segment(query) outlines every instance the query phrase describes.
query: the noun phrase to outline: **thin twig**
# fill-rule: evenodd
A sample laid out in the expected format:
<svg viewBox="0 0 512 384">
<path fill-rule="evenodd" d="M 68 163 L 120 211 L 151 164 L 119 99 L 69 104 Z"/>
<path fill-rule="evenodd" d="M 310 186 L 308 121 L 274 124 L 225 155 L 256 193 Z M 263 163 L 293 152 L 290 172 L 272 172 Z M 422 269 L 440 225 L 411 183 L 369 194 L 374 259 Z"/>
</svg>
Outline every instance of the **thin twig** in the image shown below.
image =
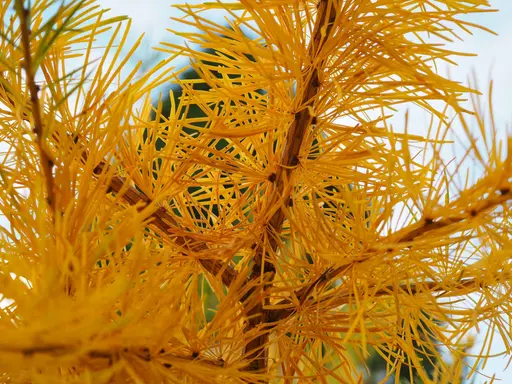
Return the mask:
<svg viewBox="0 0 512 384">
<path fill-rule="evenodd" d="M 434 230 L 445 228 L 451 225 L 457 224 L 465 220 L 473 218 L 483 214 L 512 199 L 512 193 L 510 188 L 501 188 L 496 191 L 495 196 L 490 197 L 487 199 L 483 200 L 468 208 L 465 214 L 456 216 L 436 219 L 437 218 L 424 218 L 423 222 L 419 224 L 414 224 L 399 231 L 387 237 L 387 239 L 383 239 L 383 242 L 386 243 L 393 240 L 398 243 L 410 242 Z M 458 205 L 456 201 L 454 205 Z"/>
<path fill-rule="evenodd" d="M 23 0 L 16 0 L 15 5 L 20 21 L 21 40 L 24 56 L 23 66 L 26 76 L 26 83 L 29 91 L 32 108 L 32 114 L 34 122 L 33 132 L 35 136 L 35 141 L 40 160 L 41 168 L 46 185 L 47 203 L 53 219 L 55 221 L 55 191 L 53 173 L 54 162 L 45 144 L 46 133 L 43 128 L 41 109 L 38 95 L 39 89 L 35 81 L 35 74 L 36 68 L 34 68 L 31 53 L 30 37 L 31 33 L 30 26 L 30 10 L 24 7 Z"/>
</svg>

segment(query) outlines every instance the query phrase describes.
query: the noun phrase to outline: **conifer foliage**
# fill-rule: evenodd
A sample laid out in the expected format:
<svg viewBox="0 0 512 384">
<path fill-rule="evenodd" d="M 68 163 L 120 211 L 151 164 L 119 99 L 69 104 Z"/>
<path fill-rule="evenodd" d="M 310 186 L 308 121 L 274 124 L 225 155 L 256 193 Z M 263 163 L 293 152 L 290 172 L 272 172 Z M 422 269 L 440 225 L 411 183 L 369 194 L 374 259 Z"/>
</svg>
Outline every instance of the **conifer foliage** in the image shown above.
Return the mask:
<svg viewBox="0 0 512 384">
<path fill-rule="evenodd" d="M 361 364 L 373 349 L 387 360 L 387 376 L 403 377 L 408 371 L 413 382 L 455 383 L 461 378 L 472 330 L 488 330 L 475 366 L 488 356 L 493 339 L 502 338 L 508 351 L 510 342 L 512 138 L 500 141 L 499 128 L 485 120 L 474 90 L 443 76 L 437 66 L 462 54 L 445 45 L 479 27 L 467 21 L 467 14 L 491 11 L 487 0 L 314 0 L 248 0 L 177 6 L 184 16 L 173 22 L 174 34 L 187 38 L 187 46 L 164 43 L 157 48 L 168 56 L 144 74 L 126 65 L 137 46 L 126 47 L 129 20 L 109 17 L 93 0 L 1 2 L 0 35 L 0 207 L 3 219 L 0 235 L 0 369 L 2 383 L 358 383 L 363 379 Z M 433 116 L 423 135 L 392 128 L 387 120 L 404 103 L 415 103 Z M 171 83 L 179 84 L 181 96 L 164 112 L 161 99 L 154 108 L 153 91 Z M 468 149 L 451 162 L 444 156 L 455 127 L 455 114 Z M 200 79 L 183 79 L 170 65 L 177 56 L 187 56 Z M 220 9 L 229 14 L 229 27 L 214 23 L 203 11 Z M 469 163 L 483 170 L 476 179 L 463 172 Z M 443 348 L 456 357 L 451 364 L 439 358 Z M 463 109 L 461 101 L 473 96 L 473 110 Z M 180 33 L 180 23 L 195 27 L 194 32 Z M 109 44 L 98 44 L 102 35 Z"/>
</svg>

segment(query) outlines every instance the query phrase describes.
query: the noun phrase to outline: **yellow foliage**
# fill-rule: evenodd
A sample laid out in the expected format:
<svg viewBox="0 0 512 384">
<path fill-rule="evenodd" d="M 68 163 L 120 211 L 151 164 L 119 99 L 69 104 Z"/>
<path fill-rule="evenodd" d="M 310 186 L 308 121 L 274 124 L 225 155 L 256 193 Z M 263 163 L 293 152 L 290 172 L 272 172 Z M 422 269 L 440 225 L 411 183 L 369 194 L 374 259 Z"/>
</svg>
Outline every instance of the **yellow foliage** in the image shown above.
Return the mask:
<svg viewBox="0 0 512 384">
<path fill-rule="evenodd" d="M 454 383 L 462 377 L 470 332 L 487 322 L 488 332 L 474 367 L 488 357 L 492 338 L 501 338 L 510 353 L 512 137 L 504 146 L 493 123 L 486 125 L 476 97 L 470 112 L 460 102 L 477 91 L 437 74 L 436 65 L 464 54 L 428 39 L 449 42 L 478 27 L 462 19 L 465 14 L 491 11 L 487 0 L 356 0 L 207 2 L 199 6 L 177 6 L 185 14 L 180 23 L 193 26 L 197 32 L 172 31 L 207 51 L 165 43 L 156 48 L 168 56 L 145 73 L 127 65 L 138 44 L 125 48 L 130 22 L 122 18 L 108 18 L 93 0 L 74 0 L 57 7 L 50 0 L 12 1 L 0 4 L 0 207 L 4 223 L 0 230 L 0 376 L 3 383 L 362 383 L 361 365 L 372 348 L 388 361 L 388 374 L 412 371 L 424 383 Z M 387 123 L 398 105 L 412 102 L 433 115 L 424 135 L 396 131 Z M 455 129 L 449 113 L 457 114 L 469 145 L 466 153 L 450 163 L 441 154 Z M 152 91 L 172 82 L 181 85 L 184 94 L 165 116 L 161 98 L 155 108 Z M 176 56 L 189 57 L 201 80 L 185 80 L 169 65 Z M 217 8 L 229 13 L 230 27 L 217 24 L 202 13 Z M 472 160 L 484 171 L 475 183 L 461 173 Z M 437 362 L 434 378 L 424 371 L 425 358 Z M 442 361 L 439 343 L 455 357 L 451 365 Z M 188 116 L 191 107 L 202 110 L 202 117 Z M 70 59 L 83 61 L 79 69 L 70 69 Z M 107 46 L 98 46 L 99 35 L 109 37 Z M 206 300 L 217 303 L 211 316 Z M 478 124 L 477 136 L 471 131 L 471 120 Z"/>
</svg>

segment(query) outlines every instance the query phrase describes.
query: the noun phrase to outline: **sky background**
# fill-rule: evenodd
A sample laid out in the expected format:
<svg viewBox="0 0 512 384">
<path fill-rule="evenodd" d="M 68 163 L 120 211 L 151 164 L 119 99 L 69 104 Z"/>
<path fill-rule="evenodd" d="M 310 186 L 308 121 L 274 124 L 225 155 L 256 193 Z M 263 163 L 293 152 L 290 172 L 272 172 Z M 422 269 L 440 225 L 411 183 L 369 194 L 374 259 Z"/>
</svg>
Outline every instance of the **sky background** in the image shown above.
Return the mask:
<svg viewBox="0 0 512 384">
<path fill-rule="evenodd" d="M 512 0 L 490 0 L 491 5 L 500 12 L 468 16 L 466 20 L 486 26 L 496 32 L 498 36 L 477 30 L 473 31 L 473 35 L 464 35 L 464 41 L 452 43 L 451 49 L 478 54 L 478 57 L 461 57 L 457 59 L 458 66 L 449 68 L 450 78 L 466 83 L 473 70 L 477 77 L 479 88 L 486 96 L 490 80 L 494 80 L 493 93 L 493 106 L 495 119 L 503 137 L 509 132 L 512 119 L 511 97 L 512 83 Z M 185 30 L 184 26 L 170 19 L 180 15 L 171 5 L 186 2 L 196 4 L 201 2 L 196 0 L 182 1 L 154 0 L 100 0 L 99 2 L 103 7 L 111 9 L 110 15 L 126 15 L 132 18 L 131 38 L 134 39 L 141 34 L 145 34 L 143 47 L 139 51 L 137 58 L 147 61 L 158 60 L 158 55 L 150 48 L 164 41 L 182 43 L 181 39 L 166 30 L 167 28 Z M 512 383 L 512 379 L 505 379 L 504 369 L 508 362 L 507 356 L 490 359 L 482 372 L 490 377 L 494 374 L 503 379 L 502 384 Z M 427 126 L 428 116 L 413 108 L 411 112 L 410 126 L 413 131 L 422 132 Z M 505 349 L 498 336 L 492 347 L 492 352 L 499 353 Z M 223 14 L 213 10 L 208 15 L 214 20 L 222 24 Z M 392 123 L 403 125 L 403 113 L 399 113 Z M 483 383 L 488 380 L 480 376 L 475 383 Z M 177 60 L 177 66 L 186 64 L 185 60 Z M 445 75 L 448 68 L 446 67 L 440 71 Z M 508 370 L 508 375 L 512 375 L 512 370 Z M 484 106 L 487 100 L 483 98 Z"/>
</svg>

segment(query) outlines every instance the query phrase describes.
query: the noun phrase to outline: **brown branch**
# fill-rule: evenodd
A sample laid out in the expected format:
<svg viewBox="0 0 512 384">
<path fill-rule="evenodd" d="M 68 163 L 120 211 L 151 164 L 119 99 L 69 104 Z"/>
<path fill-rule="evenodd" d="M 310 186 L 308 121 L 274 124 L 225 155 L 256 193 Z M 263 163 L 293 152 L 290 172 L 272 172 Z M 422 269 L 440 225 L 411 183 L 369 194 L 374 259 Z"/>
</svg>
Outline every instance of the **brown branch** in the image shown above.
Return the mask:
<svg viewBox="0 0 512 384">
<path fill-rule="evenodd" d="M 428 217 L 424 218 L 423 222 L 419 224 L 417 223 L 403 229 L 387 237 L 389 239 L 397 238 L 396 242 L 401 243 L 413 241 L 419 237 L 428 233 L 434 230 L 445 228 L 451 225 L 459 223 L 465 220 L 470 219 L 487 212 L 512 199 L 512 194 L 510 189 L 506 187 L 496 190 L 496 195 L 483 201 L 477 203 L 473 206 L 470 206 L 466 213 L 467 214 L 450 217 L 437 219 Z"/>
<path fill-rule="evenodd" d="M 50 154 L 45 145 L 45 134 L 43 127 L 42 117 L 38 93 L 40 88 L 36 85 L 35 78 L 35 70 L 32 59 L 31 52 L 30 36 L 31 32 L 30 27 L 30 10 L 23 6 L 23 0 L 16 0 L 15 6 L 20 22 L 21 41 L 23 50 L 24 58 L 23 66 L 26 76 L 26 83 L 29 90 L 30 100 L 32 107 L 32 114 L 34 122 L 33 132 L 35 136 L 35 141 L 39 155 L 41 168 L 46 187 L 46 198 L 51 215 L 53 220 L 55 220 L 55 195 L 53 173 L 54 163 Z"/>
<path fill-rule="evenodd" d="M 120 176 L 113 176 L 108 185 L 110 191 L 116 193 L 123 191 L 121 197 L 127 204 L 132 205 L 140 204 L 140 210 L 153 203 L 149 197 L 132 186 L 126 187 L 126 179 Z M 165 207 L 159 206 L 157 210 L 150 215 L 150 220 L 149 225 L 158 228 L 166 237 L 171 237 L 171 230 L 180 227 L 178 223 Z M 220 274 L 224 285 L 229 287 L 237 276 L 237 272 L 229 265 L 217 260 L 209 259 L 199 259 L 200 264 L 210 273 L 215 276 Z M 203 242 L 198 242 L 186 236 L 177 236 L 173 238 L 175 243 L 188 251 L 197 251 L 207 250 L 208 246 Z M 95 176 L 99 176 L 106 168 L 106 164 L 102 161 L 94 170 Z"/>
<path fill-rule="evenodd" d="M 437 295 L 438 298 L 459 297 L 463 294 L 467 294 L 469 288 L 491 288 L 492 284 L 484 284 L 479 277 L 473 277 L 469 278 L 463 278 L 457 281 L 444 282 L 442 281 L 428 281 L 420 283 L 402 284 L 397 289 L 411 296 L 427 292 Z M 312 297 L 307 297 L 305 302 L 301 301 L 301 305 L 305 304 L 313 308 L 315 308 L 327 301 L 332 309 L 348 303 L 353 302 L 354 298 L 352 294 L 347 291 L 345 295 L 338 295 L 315 299 Z M 271 324 L 268 325 L 270 329 L 274 328 L 281 322 L 292 316 L 297 311 L 297 307 L 293 306 L 289 308 L 273 309 L 267 309 L 267 318 Z M 381 297 L 394 295 L 396 287 L 390 285 L 380 289 L 373 293 L 372 297 Z M 508 272 L 503 272 L 501 281 L 510 281 L 511 276 Z M 292 304 L 289 300 L 283 300 L 276 305 Z"/>
<path fill-rule="evenodd" d="M 470 220 L 494 209 L 500 205 L 512 200 L 512 190 L 507 187 L 502 187 L 496 190 L 496 195 L 477 203 L 469 208 L 466 214 L 457 216 L 442 218 L 437 220 L 428 218 L 424 219 L 422 223 L 416 223 L 401 230 L 389 236 L 388 238 L 398 238 L 397 243 L 406 243 L 412 241 L 437 229 L 447 228 L 448 226 L 462 222 L 464 220 Z M 311 304 L 316 305 L 320 301 L 315 301 L 308 297 L 312 290 L 320 285 L 338 277 L 346 272 L 353 266 L 375 256 L 376 250 L 370 250 L 371 254 L 355 261 L 351 265 L 334 268 L 330 268 L 318 278 L 314 280 L 306 286 L 294 293 L 294 296 L 298 298 L 301 305 L 307 301 L 311 300 Z M 427 282 L 420 284 L 411 284 L 402 286 L 399 288 L 412 294 L 416 294 L 427 286 L 430 292 L 436 292 L 445 297 L 449 292 L 451 297 L 455 295 L 444 289 L 442 282 Z M 277 303 L 278 306 L 290 304 L 290 308 L 275 310 L 266 310 L 267 313 L 266 318 L 271 322 L 276 322 L 285 319 L 295 312 L 296 308 L 290 300 L 286 299 Z M 481 286 L 477 278 L 466 278 L 454 283 L 462 288 L 474 285 Z M 379 296 L 390 295 L 394 288 L 389 286 L 376 292 L 374 296 Z M 458 230 L 454 226 L 454 231 Z"/>
<path fill-rule="evenodd" d="M 155 360 L 167 368 L 172 368 L 172 361 L 193 361 L 216 367 L 225 367 L 225 362 L 221 359 L 217 360 L 205 358 L 194 352 L 189 356 L 171 354 L 162 349 L 157 353 L 152 353 L 148 347 L 139 346 L 131 347 L 120 347 L 112 349 L 87 349 L 76 346 L 63 344 L 47 344 L 28 347 L 22 347 L 13 345 L 7 346 L 0 346 L 0 352 L 21 354 L 26 357 L 30 357 L 36 355 L 45 355 L 57 357 L 67 355 L 76 354 L 79 359 L 87 359 L 86 364 L 99 360 L 103 360 L 109 366 L 124 356 L 138 359 L 146 362 L 150 362 Z"/>
<path fill-rule="evenodd" d="M 290 190 L 286 188 L 291 175 L 300 162 L 299 156 L 308 128 L 316 118 L 311 112 L 321 84 L 320 74 L 325 60 L 315 60 L 320 54 L 325 42 L 329 37 L 336 13 L 334 5 L 327 0 L 319 0 L 317 16 L 311 42 L 308 51 L 311 62 L 310 67 L 304 71 L 307 81 L 301 101 L 299 111 L 295 113 L 294 120 L 289 129 L 280 165 L 276 173 L 272 178 L 274 185 L 271 206 L 280 205 L 280 201 L 289 201 Z M 247 313 L 249 319 L 246 331 L 247 342 L 245 346 L 246 359 L 250 361 L 248 370 L 255 371 L 264 371 L 267 366 L 266 350 L 269 334 L 267 330 L 262 330 L 263 325 L 268 321 L 267 312 L 262 309 L 268 298 L 259 301 L 255 306 L 251 303 Z M 281 207 L 273 215 L 268 222 L 262 236 L 268 237 L 269 245 L 269 252 L 264 249 L 265 240 L 258 242 L 255 249 L 254 262 L 250 278 L 253 281 L 264 279 L 264 284 L 259 289 L 264 291 L 271 282 L 275 274 L 275 266 L 271 260 L 265 260 L 265 255 L 276 251 L 279 245 L 279 235 L 282 229 L 285 218 L 285 213 Z M 251 297 L 256 290 L 256 287 L 248 293 L 247 297 Z M 325 27 L 325 36 L 321 33 Z"/>
<path fill-rule="evenodd" d="M 176 244 L 184 248 L 188 252 L 192 251 L 197 252 L 209 249 L 206 243 L 202 242 L 198 242 L 194 239 L 185 235 L 178 235 L 172 236 L 170 233 L 180 225 L 165 207 L 160 206 L 149 217 L 149 225 L 156 228 L 160 231 L 168 238 L 172 238 Z M 121 199 L 129 205 L 141 204 L 141 209 L 153 203 L 147 196 L 134 186 L 126 186 L 127 180 L 120 176 L 113 176 L 109 182 L 108 189 L 111 192 L 118 193 L 122 191 Z M 237 276 L 237 271 L 229 265 L 217 260 L 209 259 L 200 259 L 199 261 L 205 270 L 215 276 L 221 275 L 222 282 L 228 288 Z M 34 113 L 34 120 L 38 121 L 42 121 L 39 109 L 39 118 L 36 119 L 35 108 L 31 108 L 31 105 L 39 105 L 39 103 L 31 103 L 23 107 L 27 110 L 23 112 L 23 120 L 30 122 L 30 112 Z M 81 146 L 81 159 L 84 164 L 88 161 L 88 155 L 85 144 L 78 141 L 85 139 L 80 139 L 76 136 L 72 137 L 69 135 L 75 144 Z M 93 170 L 93 175 L 98 178 L 102 172 L 108 172 L 108 167 L 105 161 L 101 161 Z M 15 102 L 14 99 L 4 87 L 8 99 L 3 101 L 10 105 L 14 106 Z M 52 136 L 56 143 L 61 143 L 61 139 L 55 131 Z M 42 127 L 42 123 L 36 126 Z"/>
</svg>

